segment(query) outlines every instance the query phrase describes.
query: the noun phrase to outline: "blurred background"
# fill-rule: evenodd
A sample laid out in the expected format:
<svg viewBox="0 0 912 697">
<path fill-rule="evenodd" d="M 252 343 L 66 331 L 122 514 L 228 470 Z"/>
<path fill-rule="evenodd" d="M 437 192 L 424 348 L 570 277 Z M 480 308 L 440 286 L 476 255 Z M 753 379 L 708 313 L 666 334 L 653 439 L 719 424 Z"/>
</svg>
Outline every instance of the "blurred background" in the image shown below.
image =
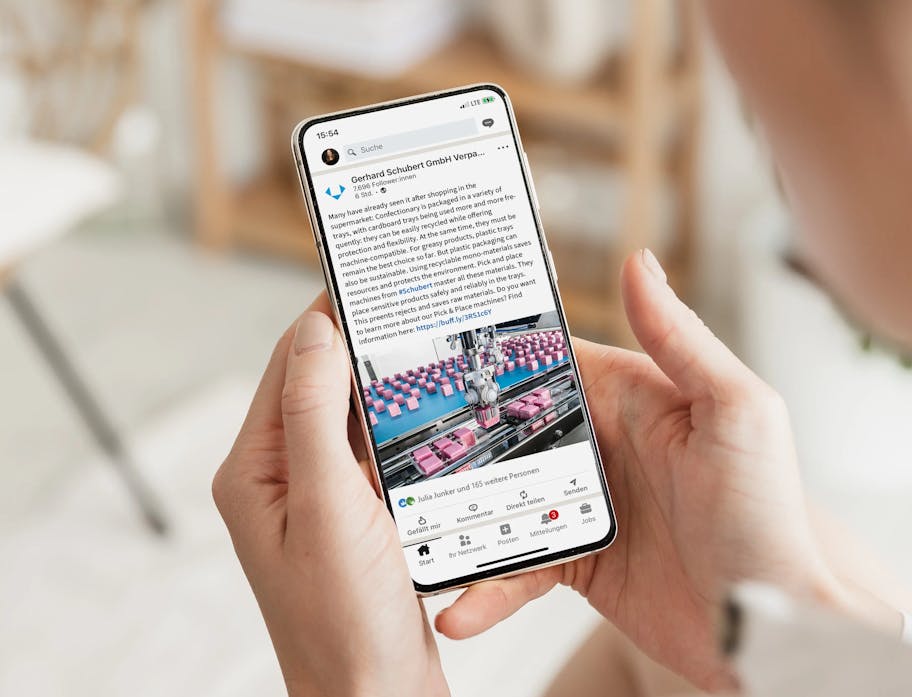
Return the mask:
<svg viewBox="0 0 912 697">
<path fill-rule="evenodd" d="M 822 292 L 785 262 L 790 227 L 762 142 L 739 107 L 738 94 L 710 43 L 696 2 L 655 0 L 186 0 L 0 0 L 0 468 L 0 694 L 30 695 L 281 694 L 281 677 L 258 612 L 209 495 L 210 478 L 229 449 L 275 340 L 323 285 L 290 154 L 290 129 L 306 116 L 474 82 L 497 82 L 511 95 L 533 172 L 571 326 L 579 336 L 633 346 L 618 301 L 619 262 L 630 250 L 650 246 L 668 269 L 673 284 L 717 333 L 787 397 L 808 489 L 882 556 L 898 577 L 912 583 L 912 555 L 891 554 L 910 522 L 906 501 L 912 487 L 908 423 L 912 378 L 902 357 L 871 347 Z M 479 640 L 464 644 L 440 640 L 454 695 L 534 695 L 597 621 L 583 601 L 563 590 L 533 604 Z M 431 613 L 450 602 L 445 597 L 427 601 Z"/>
</svg>

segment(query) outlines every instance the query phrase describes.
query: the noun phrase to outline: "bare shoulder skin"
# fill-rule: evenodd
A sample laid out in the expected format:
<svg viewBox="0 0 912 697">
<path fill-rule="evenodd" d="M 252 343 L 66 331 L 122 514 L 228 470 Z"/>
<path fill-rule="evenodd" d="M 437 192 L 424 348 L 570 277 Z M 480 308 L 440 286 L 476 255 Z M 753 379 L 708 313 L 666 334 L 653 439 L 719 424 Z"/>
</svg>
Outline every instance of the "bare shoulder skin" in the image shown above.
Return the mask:
<svg viewBox="0 0 912 697">
<path fill-rule="evenodd" d="M 880 336 L 912 348 L 912 161 L 912 3 L 896 0 L 877 2 L 845 2 L 838 0 L 770 0 L 760 3 L 749 0 L 708 0 L 707 9 L 718 42 L 752 112 L 757 115 L 773 151 L 790 206 L 798 223 L 798 251 L 804 264 L 852 315 Z"/>
</svg>

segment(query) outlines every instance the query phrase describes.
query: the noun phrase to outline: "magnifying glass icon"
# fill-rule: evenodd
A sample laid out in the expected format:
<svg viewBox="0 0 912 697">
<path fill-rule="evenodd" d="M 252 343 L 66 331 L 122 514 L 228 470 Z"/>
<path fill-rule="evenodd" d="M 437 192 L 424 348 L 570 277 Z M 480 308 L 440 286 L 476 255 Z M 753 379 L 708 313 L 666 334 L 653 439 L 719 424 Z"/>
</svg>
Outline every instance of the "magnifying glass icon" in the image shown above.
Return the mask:
<svg viewBox="0 0 912 697">
<path fill-rule="evenodd" d="M 353 157 L 357 157 L 357 154 L 353 148 L 348 148 L 347 150 L 347 154 Z"/>
</svg>

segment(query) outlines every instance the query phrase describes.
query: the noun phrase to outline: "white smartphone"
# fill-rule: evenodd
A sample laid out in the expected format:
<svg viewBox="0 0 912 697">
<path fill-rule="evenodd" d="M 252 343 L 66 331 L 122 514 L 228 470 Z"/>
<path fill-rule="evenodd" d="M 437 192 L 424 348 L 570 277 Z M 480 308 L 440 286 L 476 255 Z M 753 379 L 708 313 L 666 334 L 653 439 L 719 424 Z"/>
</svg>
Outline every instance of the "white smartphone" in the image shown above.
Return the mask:
<svg viewBox="0 0 912 697">
<path fill-rule="evenodd" d="M 378 486 L 394 518 L 417 592 L 429 594 L 561 562 L 606 548 L 616 536 L 616 522 L 538 212 L 537 200 L 507 94 L 498 85 L 479 84 L 316 117 L 301 122 L 293 132 L 293 150 L 331 300 L 351 357 L 355 404 L 376 471 Z"/>
</svg>

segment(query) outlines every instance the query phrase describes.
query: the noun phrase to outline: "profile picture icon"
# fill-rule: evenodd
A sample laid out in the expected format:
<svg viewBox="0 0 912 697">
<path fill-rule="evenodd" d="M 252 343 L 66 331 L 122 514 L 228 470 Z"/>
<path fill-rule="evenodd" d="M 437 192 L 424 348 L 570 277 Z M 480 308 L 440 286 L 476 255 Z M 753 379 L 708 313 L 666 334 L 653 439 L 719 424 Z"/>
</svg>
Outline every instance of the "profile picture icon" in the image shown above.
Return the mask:
<svg viewBox="0 0 912 697">
<path fill-rule="evenodd" d="M 322 152 L 322 160 L 325 164 L 330 166 L 334 165 L 338 163 L 340 158 L 338 151 L 332 148 L 328 148 Z"/>
</svg>

